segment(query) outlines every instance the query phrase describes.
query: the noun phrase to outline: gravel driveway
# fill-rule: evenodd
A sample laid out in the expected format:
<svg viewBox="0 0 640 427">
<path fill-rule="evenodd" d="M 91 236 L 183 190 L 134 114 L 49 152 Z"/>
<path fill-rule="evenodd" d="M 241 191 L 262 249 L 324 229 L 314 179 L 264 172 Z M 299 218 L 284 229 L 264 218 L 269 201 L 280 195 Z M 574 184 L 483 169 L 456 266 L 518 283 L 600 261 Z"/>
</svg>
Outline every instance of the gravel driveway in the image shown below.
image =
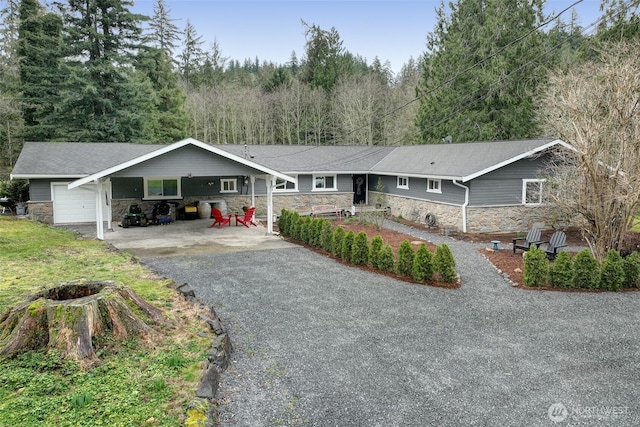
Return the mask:
<svg viewBox="0 0 640 427">
<path fill-rule="evenodd" d="M 413 235 L 439 243 L 445 241 L 453 250 L 464 285 L 455 291 L 401 282 L 346 266 L 301 247 L 282 248 L 259 251 L 202 254 L 142 259 L 150 268 L 180 283 L 190 283 L 201 300 L 213 305 L 227 326 L 235 349 L 232 365 L 222 378 L 219 409 L 223 426 L 459 426 L 640 425 L 640 334 L 638 330 L 640 293 L 571 293 L 513 289 L 470 244 L 412 230 Z"/>
</svg>

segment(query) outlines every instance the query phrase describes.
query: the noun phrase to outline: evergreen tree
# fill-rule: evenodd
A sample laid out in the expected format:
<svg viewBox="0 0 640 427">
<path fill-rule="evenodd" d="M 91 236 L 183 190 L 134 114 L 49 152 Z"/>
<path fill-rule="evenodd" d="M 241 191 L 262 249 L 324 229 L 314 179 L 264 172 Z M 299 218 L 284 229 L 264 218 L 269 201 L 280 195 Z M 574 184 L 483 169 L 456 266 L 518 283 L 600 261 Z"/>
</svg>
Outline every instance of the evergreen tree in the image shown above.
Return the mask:
<svg viewBox="0 0 640 427">
<path fill-rule="evenodd" d="M 390 272 L 394 271 L 395 267 L 395 259 L 393 249 L 389 243 L 385 243 L 379 251 L 378 260 L 376 268 L 381 271 L 386 272 Z"/>
<path fill-rule="evenodd" d="M 148 38 L 152 46 L 156 47 L 164 51 L 169 58 L 173 58 L 174 53 L 180 39 L 181 33 L 177 26 L 174 23 L 175 19 L 170 18 L 171 11 L 166 5 L 165 0 L 156 0 L 153 9 L 153 14 L 149 23 L 150 33 Z"/>
<path fill-rule="evenodd" d="M 49 118 L 57 104 L 57 91 L 62 81 L 59 64 L 61 57 L 62 38 L 61 40 L 62 22 L 59 16 L 53 13 L 45 13 L 37 0 L 23 0 L 20 5 L 20 19 L 17 54 L 19 58 L 19 67 L 20 87 L 23 101 L 24 139 L 30 141 L 47 141 L 55 139 L 58 124 L 50 122 Z"/>
<path fill-rule="evenodd" d="M 141 24 L 144 17 L 130 12 L 129 8 L 134 3 L 129 0 L 97 0 L 91 1 L 69 0 L 66 5 L 58 3 L 63 18 L 66 43 L 65 81 L 60 90 L 60 101 L 54 114 L 50 116 L 50 121 L 58 124 L 63 138 L 74 141 L 140 142 L 149 140 L 148 124 L 154 109 L 152 87 L 148 80 L 138 77 L 133 67 L 134 56 L 140 48 Z"/>
<path fill-rule="evenodd" d="M 332 27 L 329 31 L 323 30 L 317 25 L 310 25 L 303 21 L 302 22 L 303 27 L 305 27 L 306 47 L 306 58 L 304 63 L 303 80 L 311 85 L 312 88 L 321 88 L 328 92 L 332 90 L 341 74 L 340 66 L 341 62 L 341 58 L 344 53 L 344 49 L 342 45 L 342 41 L 336 29 Z"/>
<path fill-rule="evenodd" d="M 640 38 L 640 1 L 636 0 L 602 0 L 600 8 L 603 14 L 598 27 L 597 36 L 598 41 L 607 42 L 614 41 L 620 41 L 628 39 Z"/>
<path fill-rule="evenodd" d="M 600 288 L 618 292 L 623 286 L 625 282 L 625 272 L 623 266 L 623 261 L 618 251 L 614 250 L 608 250 L 606 257 L 602 264 L 600 274 Z"/>
<path fill-rule="evenodd" d="M 149 137 L 152 142 L 163 143 L 171 143 L 187 137 L 189 120 L 184 107 L 186 99 L 183 88 L 179 83 L 177 75 L 174 73 L 170 58 L 164 50 L 156 48 L 152 48 L 141 51 L 135 68 L 150 81 L 155 95 L 152 99 L 154 106 L 151 121 L 147 124 Z"/>
<path fill-rule="evenodd" d="M 351 258 L 351 262 L 356 265 L 367 265 L 369 261 L 369 250 L 368 237 L 366 233 L 363 231 L 358 233 L 355 237 L 352 250 Z"/>
<path fill-rule="evenodd" d="M 600 267 L 597 260 L 596 260 L 588 249 L 584 249 L 577 254 L 573 259 L 574 273 L 573 287 L 577 288 L 592 289 L 596 289 L 600 282 Z"/>
<path fill-rule="evenodd" d="M 397 273 L 403 276 L 412 276 L 412 272 L 415 254 L 410 242 L 408 240 L 404 240 L 400 245 L 398 251 L 398 260 L 396 265 L 396 269 Z"/>
<path fill-rule="evenodd" d="M 572 260 L 568 252 L 562 250 L 556 257 L 552 264 L 549 267 L 549 281 L 551 286 L 562 288 L 572 288 L 574 274 Z"/>
<path fill-rule="evenodd" d="M 371 242 L 369 255 L 369 259 L 371 266 L 377 269 L 378 267 L 380 252 L 383 246 L 383 238 L 379 235 L 375 235 Z"/>
<path fill-rule="evenodd" d="M 434 30 L 428 37 L 427 48 L 423 63 L 423 78 L 418 90 L 420 104 L 416 123 L 420 130 L 423 143 L 437 143 L 447 136 L 451 136 L 454 142 L 519 139 L 537 135 L 533 100 L 536 88 L 544 77 L 544 71 L 534 60 L 543 52 L 543 33 L 534 30 L 542 20 L 543 0 L 524 2 L 513 0 L 461 0 L 448 4 L 452 12 L 447 16 L 444 1 L 437 11 L 438 21 Z"/>
<path fill-rule="evenodd" d="M 351 256 L 352 256 L 353 247 L 355 239 L 355 233 L 350 229 L 346 234 L 342 242 L 342 246 L 340 256 L 345 262 L 352 262 Z"/>
<path fill-rule="evenodd" d="M 194 79 L 201 68 L 204 55 L 202 47 L 203 43 L 202 37 L 198 34 L 196 29 L 188 19 L 186 25 L 184 32 L 183 49 L 179 56 L 179 66 L 182 77 L 188 87 L 194 83 Z"/>
<path fill-rule="evenodd" d="M 445 243 L 444 243 L 436 247 L 436 251 L 433 260 L 434 268 L 438 276 L 438 280 L 445 283 L 452 283 L 456 281 L 457 275 L 455 268 L 455 261 L 450 249 Z"/>
</svg>

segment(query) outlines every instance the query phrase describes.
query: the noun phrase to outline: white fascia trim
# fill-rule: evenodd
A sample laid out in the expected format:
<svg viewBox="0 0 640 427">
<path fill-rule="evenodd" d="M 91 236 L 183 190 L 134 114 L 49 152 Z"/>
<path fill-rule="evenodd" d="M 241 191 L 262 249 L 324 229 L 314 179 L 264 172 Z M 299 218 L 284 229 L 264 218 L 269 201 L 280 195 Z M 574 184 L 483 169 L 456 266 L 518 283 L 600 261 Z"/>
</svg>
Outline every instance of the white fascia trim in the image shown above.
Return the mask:
<svg viewBox="0 0 640 427">
<path fill-rule="evenodd" d="M 10 174 L 10 180 L 17 179 L 69 179 L 76 180 L 84 177 L 88 175 L 62 175 L 58 174 L 54 175 L 30 174 Z"/>
<path fill-rule="evenodd" d="M 192 138 L 187 138 L 139 157 L 104 170 L 77 180 L 69 184 L 68 188 L 71 189 L 112 174 L 127 168 L 141 163 L 183 147 L 189 145 L 193 145 L 215 154 L 229 159 L 264 173 L 275 176 L 290 182 L 296 181 L 289 176 L 227 152 Z"/>
<path fill-rule="evenodd" d="M 548 149 L 556 145 L 562 145 L 568 148 L 572 148 L 562 140 L 556 139 L 519 155 L 513 157 L 502 162 L 496 164 L 490 167 L 467 176 L 462 177 L 462 182 L 466 182 L 493 171 L 501 168 L 507 165 L 540 152 Z"/>
</svg>

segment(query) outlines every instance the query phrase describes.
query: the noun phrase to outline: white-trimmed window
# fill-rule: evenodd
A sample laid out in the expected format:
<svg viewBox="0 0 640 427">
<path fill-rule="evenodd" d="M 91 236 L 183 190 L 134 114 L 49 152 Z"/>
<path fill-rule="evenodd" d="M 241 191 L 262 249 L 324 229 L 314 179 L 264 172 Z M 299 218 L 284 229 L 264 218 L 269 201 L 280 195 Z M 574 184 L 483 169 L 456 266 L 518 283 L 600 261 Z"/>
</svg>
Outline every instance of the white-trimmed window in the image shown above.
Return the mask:
<svg viewBox="0 0 640 427">
<path fill-rule="evenodd" d="M 153 177 L 153 178 L 144 178 L 144 198 L 149 199 L 176 199 L 181 198 L 181 190 L 180 179 L 176 177 Z"/>
<path fill-rule="evenodd" d="M 427 179 L 427 192 L 437 193 L 441 193 L 441 180 L 439 179 Z"/>
<path fill-rule="evenodd" d="M 293 176 L 291 177 L 296 178 L 296 182 L 290 182 L 285 180 L 281 178 L 276 178 L 276 182 L 274 190 L 274 192 L 287 192 L 298 191 L 297 186 L 297 176 Z"/>
<path fill-rule="evenodd" d="M 336 175 L 313 175 L 313 191 L 318 191 L 337 190 L 336 186 L 337 182 Z"/>
<path fill-rule="evenodd" d="M 400 189 L 409 189 L 409 178 L 406 176 L 398 176 L 397 179 L 397 188 Z"/>
<path fill-rule="evenodd" d="M 544 179 L 523 179 L 522 196 L 522 203 L 526 205 L 539 205 L 543 203 L 543 187 Z"/>
<path fill-rule="evenodd" d="M 237 188 L 237 178 L 224 178 L 220 180 L 221 185 L 220 189 L 220 193 L 235 193 L 238 191 Z"/>
</svg>

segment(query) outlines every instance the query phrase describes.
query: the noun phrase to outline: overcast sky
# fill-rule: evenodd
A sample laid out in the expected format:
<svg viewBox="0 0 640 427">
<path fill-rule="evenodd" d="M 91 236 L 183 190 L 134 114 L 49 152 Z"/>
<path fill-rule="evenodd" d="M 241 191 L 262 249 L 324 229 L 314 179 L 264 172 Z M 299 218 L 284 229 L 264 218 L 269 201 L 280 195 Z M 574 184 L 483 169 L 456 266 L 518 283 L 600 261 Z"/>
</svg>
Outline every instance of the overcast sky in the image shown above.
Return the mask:
<svg viewBox="0 0 640 427">
<path fill-rule="evenodd" d="M 280 64 L 288 62 L 294 50 L 299 59 L 304 56 L 305 35 L 301 19 L 310 25 L 315 24 L 326 30 L 335 27 L 343 41 L 343 47 L 353 54 L 363 56 L 369 65 L 376 56 L 384 63 L 388 59 L 394 72 L 398 72 L 411 56 L 415 59 L 425 51 L 427 34 L 433 30 L 436 20 L 434 12 L 441 0 L 356 0 L 344 1 L 294 0 L 284 1 L 262 0 L 255 1 L 237 0 L 233 1 L 213 0 L 165 0 L 175 24 L 182 30 L 189 19 L 205 42 L 204 48 L 209 49 L 216 39 L 224 56 L 242 62 L 247 58 L 265 60 Z M 586 27 L 599 18 L 599 0 L 584 0 L 576 7 L 582 27 Z M 133 11 L 151 16 L 155 0 L 136 0 Z M 577 0 L 547 0 L 547 12 L 559 12 Z M 565 21 L 570 20 L 570 11 L 562 15 Z"/>
</svg>

